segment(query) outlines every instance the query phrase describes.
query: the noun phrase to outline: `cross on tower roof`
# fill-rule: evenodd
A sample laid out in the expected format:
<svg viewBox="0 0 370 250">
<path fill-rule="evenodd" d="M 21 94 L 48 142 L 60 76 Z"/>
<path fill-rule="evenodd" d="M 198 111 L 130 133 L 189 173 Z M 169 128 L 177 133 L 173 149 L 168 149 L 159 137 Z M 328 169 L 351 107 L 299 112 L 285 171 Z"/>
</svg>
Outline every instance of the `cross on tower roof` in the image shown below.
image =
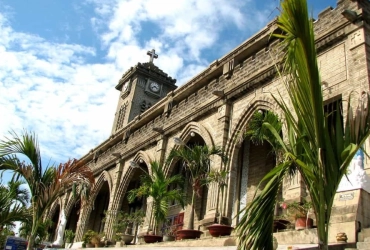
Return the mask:
<svg viewBox="0 0 370 250">
<path fill-rule="evenodd" d="M 157 56 L 159 55 L 155 54 L 155 50 L 153 48 L 152 50 L 147 52 L 147 56 L 148 54 L 150 58 L 149 61 L 149 62 L 153 63 L 153 59 L 157 59 L 159 57 Z"/>
</svg>

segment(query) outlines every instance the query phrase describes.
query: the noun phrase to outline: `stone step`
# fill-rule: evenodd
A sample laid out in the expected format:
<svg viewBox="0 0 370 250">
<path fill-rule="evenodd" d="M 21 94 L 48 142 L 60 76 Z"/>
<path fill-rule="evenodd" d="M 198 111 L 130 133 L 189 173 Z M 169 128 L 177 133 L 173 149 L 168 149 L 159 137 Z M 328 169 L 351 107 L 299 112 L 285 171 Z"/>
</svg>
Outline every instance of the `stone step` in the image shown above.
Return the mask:
<svg viewBox="0 0 370 250">
<path fill-rule="evenodd" d="M 360 242 L 364 242 L 366 238 L 370 238 L 370 228 L 364 228 L 360 230 L 362 231 L 358 233 L 358 241 Z"/>
<path fill-rule="evenodd" d="M 357 249 L 360 250 L 369 250 L 370 248 L 370 242 L 357 242 Z"/>
</svg>

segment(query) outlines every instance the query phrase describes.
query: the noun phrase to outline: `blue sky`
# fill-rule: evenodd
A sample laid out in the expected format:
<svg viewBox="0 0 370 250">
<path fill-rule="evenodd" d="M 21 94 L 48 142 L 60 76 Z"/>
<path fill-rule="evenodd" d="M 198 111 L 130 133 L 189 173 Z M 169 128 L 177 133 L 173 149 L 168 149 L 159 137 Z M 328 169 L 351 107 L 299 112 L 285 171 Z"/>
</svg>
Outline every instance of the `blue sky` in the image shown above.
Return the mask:
<svg viewBox="0 0 370 250">
<path fill-rule="evenodd" d="M 107 138 L 110 134 L 118 97 L 118 93 L 114 88 L 123 73 L 138 62 L 144 62 L 148 60 L 146 52 L 154 47 L 160 58 L 154 63 L 177 80 L 178 86 L 183 84 L 215 60 L 221 57 L 262 28 L 277 15 L 278 0 L 85 0 L 0 0 L 0 139 L 7 135 L 11 129 L 19 133 L 24 129 L 36 132 L 39 138 L 41 150 L 44 161 L 63 162 L 70 158 L 79 158 Z M 309 5 L 315 15 L 328 6 L 336 7 L 336 0 L 310 0 Z"/>
</svg>

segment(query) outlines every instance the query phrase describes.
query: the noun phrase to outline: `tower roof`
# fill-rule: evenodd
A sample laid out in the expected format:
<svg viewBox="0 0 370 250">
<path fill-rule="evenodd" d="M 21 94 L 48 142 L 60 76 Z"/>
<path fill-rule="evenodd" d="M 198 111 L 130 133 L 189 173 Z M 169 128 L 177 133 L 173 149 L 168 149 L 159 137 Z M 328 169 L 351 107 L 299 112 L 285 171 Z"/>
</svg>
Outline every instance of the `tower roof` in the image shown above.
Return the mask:
<svg viewBox="0 0 370 250">
<path fill-rule="evenodd" d="M 137 74 L 150 78 L 154 80 L 159 81 L 165 84 L 171 85 L 175 85 L 176 81 L 176 80 L 171 77 L 166 73 L 155 65 L 154 63 L 150 61 L 151 62 L 139 63 L 125 72 L 119 81 L 117 86 L 115 87 L 117 90 L 121 90 L 123 84 L 133 76 Z"/>
</svg>

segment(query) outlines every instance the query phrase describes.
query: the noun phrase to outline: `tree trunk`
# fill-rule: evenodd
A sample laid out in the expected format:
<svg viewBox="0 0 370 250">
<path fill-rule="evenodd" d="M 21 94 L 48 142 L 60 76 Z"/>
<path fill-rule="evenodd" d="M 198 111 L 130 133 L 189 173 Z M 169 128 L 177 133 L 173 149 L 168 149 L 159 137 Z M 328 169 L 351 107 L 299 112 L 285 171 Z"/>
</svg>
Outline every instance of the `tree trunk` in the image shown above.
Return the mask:
<svg viewBox="0 0 370 250">
<path fill-rule="evenodd" d="M 149 234 L 149 231 L 154 229 L 150 228 L 152 227 L 152 221 L 153 213 L 154 205 L 154 201 L 152 201 L 151 207 L 152 205 L 151 209 L 149 223 L 147 231 L 147 234 Z"/>
<path fill-rule="evenodd" d="M 219 218 L 219 222 L 217 223 L 222 224 L 223 208 L 223 201 L 224 191 L 222 187 L 221 189 L 221 201 L 220 205 Z"/>
<path fill-rule="evenodd" d="M 36 236 L 37 234 L 37 229 L 38 221 L 37 210 L 35 206 L 36 204 L 36 203 L 33 199 L 32 203 L 33 217 L 31 231 L 30 235 L 28 239 L 28 241 L 27 250 L 33 250 Z"/>
<path fill-rule="evenodd" d="M 194 205 L 195 195 L 195 191 L 193 188 L 192 193 L 191 208 L 189 209 L 191 209 L 188 223 L 187 228 L 188 229 L 193 230 L 194 228 Z"/>
<path fill-rule="evenodd" d="M 215 221 L 216 219 L 215 224 L 217 221 L 218 218 L 219 220 L 220 215 L 219 204 L 220 200 L 219 195 L 219 190 L 220 192 L 219 188 L 218 191 L 216 201 L 216 208 Z M 220 225 L 220 221 L 218 221 L 218 222 Z"/>
</svg>

